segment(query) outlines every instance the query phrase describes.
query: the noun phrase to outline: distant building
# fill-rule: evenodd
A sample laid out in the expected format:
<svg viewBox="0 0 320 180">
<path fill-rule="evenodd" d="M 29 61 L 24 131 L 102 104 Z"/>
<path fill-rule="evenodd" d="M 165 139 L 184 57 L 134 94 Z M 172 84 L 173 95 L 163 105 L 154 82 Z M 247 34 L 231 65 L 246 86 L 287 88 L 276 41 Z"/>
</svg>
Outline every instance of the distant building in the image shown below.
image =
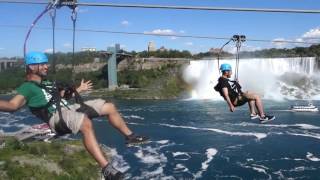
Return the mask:
<svg viewBox="0 0 320 180">
<path fill-rule="evenodd" d="M 92 47 L 85 47 L 81 48 L 81 51 L 87 51 L 92 52 L 96 52 L 96 48 Z"/>
<path fill-rule="evenodd" d="M 156 51 L 156 47 L 155 43 L 151 41 L 151 42 L 148 43 L 148 52 L 151 52 Z"/>
<path fill-rule="evenodd" d="M 161 46 L 159 50 L 160 52 L 167 51 L 167 49 L 163 46 Z"/>
<path fill-rule="evenodd" d="M 100 58 L 99 57 L 95 57 L 94 60 L 95 63 L 99 63 L 100 62 Z"/>
<path fill-rule="evenodd" d="M 218 48 L 210 48 L 209 51 L 210 53 L 214 53 L 215 54 L 219 53 L 220 49 Z"/>
</svg>

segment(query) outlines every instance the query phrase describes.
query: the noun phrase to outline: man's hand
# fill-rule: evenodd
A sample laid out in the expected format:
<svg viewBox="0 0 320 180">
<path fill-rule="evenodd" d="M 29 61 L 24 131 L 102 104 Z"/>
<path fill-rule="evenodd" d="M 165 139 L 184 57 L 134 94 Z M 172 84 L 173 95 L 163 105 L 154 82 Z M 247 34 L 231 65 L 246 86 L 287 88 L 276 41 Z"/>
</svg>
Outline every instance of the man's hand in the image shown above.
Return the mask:
<svg viewBox="0 0 320 180">
<path fill-rule="evenodd" d="M 78 93 L 85 91 L 90 91 L 92 89 L 92 85 L 91 80 L 89 80 L 85 82 L 83 78 L 81 81 L 81 82 L 80 86 L 76 89 Z"/>
<path fill-rule="evenodd" d="M 230 111 L 233 112 L 235 111 L 235 107 L 232 105 L 230 105 Z"/>
</svg>

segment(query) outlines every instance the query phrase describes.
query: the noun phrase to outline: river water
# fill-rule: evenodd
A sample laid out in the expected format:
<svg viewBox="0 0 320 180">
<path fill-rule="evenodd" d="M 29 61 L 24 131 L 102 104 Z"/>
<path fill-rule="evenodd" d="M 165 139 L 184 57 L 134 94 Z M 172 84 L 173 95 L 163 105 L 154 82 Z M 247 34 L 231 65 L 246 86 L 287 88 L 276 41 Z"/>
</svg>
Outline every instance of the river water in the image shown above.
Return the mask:
<svg viewBox="0 0 320 180">
<path fill-rule="evenodd" d="M 93 120 L 99 142 L 110 147 L 113 155 L 112 163 L 126 173 L 126 179 L 290 179 L 318 179 L 320 172 L 320 113 L 299 113 L 287 111 L 291 105 L 308 103 L 303 101 L 278 101 L 264 100 L 266 112 L 276 115 L 277 119 L 267 124 L 261 124 L 256 120 L 250 120 L 247 106 L 240 107 L 233 113 L 229 112 L 226 104 L 222 101 L 200 100 L 186 100 L 144 101 L 114 101 L 129 125 L 136 133 L 146 135 L 151 138 L 150 143 L 139 146 L 129 147 L 125 146 L 124 138 L 106 122 L 105 118 L 98 118 Z M 0 112 L 0 132 L 14 131 L 39 122 L 25 108 L 14 114 Z M 313 101 L 314 105 L 320 107 L 320 101 Z"/>
</svg>

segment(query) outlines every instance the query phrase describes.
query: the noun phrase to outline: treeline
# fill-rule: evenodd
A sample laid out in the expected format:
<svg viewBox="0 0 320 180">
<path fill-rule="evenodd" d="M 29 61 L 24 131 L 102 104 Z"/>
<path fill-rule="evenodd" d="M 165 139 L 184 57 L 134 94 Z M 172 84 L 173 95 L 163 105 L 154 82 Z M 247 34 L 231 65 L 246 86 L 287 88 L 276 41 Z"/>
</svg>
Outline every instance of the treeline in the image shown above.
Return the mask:
<svg viewBox="0 0 320 180">
<path fill-rule="evenodd" d="M 240 53 L 241 57 L 246 58 L 274 58 L 294 57 L 320 57 L 320 44 L 318 45 L 312 45 L 309 47 L 297 47 L 290 49 L 285 48 L 283 49 L 276 49 L 276 48 L 260 50 L 251 52 L 245 51 L 244 51 Z"/>
<path fill-rule="evenodd" d="M 177 50 L 156 50 L 158 51 L 153 51 L 147 52 L 149 51 L 143 51 L 138 53 L 134 52 L 132 54 L 136 57 L 148 58 L 151 57 L 168 58 L 193 58 L 193 56 L 189 51 L 185 50 L 181 51 Z"/>
<path fill-rule="evenodd" d="M 320 57 L 320 44 L 316 45 L 312 45 L 309 47 L 297 47 L 289 49 L 287 48 L 279 49 L 273 48 L 254 51 L 241 51 L 240 54 L 242 58 L 266 58 L 289 57 Z M 192 59 L 213 58 L 218 58 L 218 52 L 201 52 L 196 54 L 192 54 L 186 50 L 181 51 L 177 50 L 170 50 L 159 50 L 150 52 L 146 51 L 139 52 L 133 51 L 130 52 L 122 51 L 123 53 L 130 54 L 133 58 L 138 57 L 147 58 L 151 57 L 168 58 L 188 58 Z M 88 52 L 90 51 L 84 51 L 80 52 L 76 52 L 73 59 L 72 53 L 67 53 L 57 52 L 54 57 L 56 61 L 56 64 L 74 64 L 76 65 L 86 63 L 91 63 L 97 58 L 103 61 L 106 59 L 107 55 L 104 51 Z M 220 57 L 232 57 L 235 55 L 228 52 L 223 51 L 220 53 Z M 50 62 L 52 62 L 53 58 L 53 54 L 47 54 Z M 14 57 L 10 58 L 4 57 L 3 59 L 17 59 L 22 61 L 22 58 Z"/>
<path fill-rule="evenodd" d="M 127 70 L 118 72 L 118 86 L 127 85 L 132 88 L 144 88 L 155 82 L 163 77 L 167 78 L 173 75 L 167 74 L 173 69 L 177 70 L 178 66 L 169 65 L 165 65 L 160 68 L 147 70 L 133 71 Z M 89 72 L 85 72 L 74 74 L 72 74 L 72 69 L 59 69 L 55 74 L 49 71 L 47 79 L 62 82 L 69 84 L 79 85 L 82 79 L 89 80 L 93 83 L 94 89 L 107 88 L 108 86 L 108 78 L 107 65 L 100 70 Z M 0 93 L 6 93 L 9 91 L 14 90 L 25 81 L 25 72 L 24 68 L 17 67 L 15 68 L 11 68 L 4 71 L 0 72 Z"/>
<path fill-rule="evenodd" d="M 53 58 L 55 58 L 56 62 L 56 64 L 73 64 L 75 65 L 87 63 L 92 63 L 94 60 L 94 58 L 103 58 L 103 53 L 99 51 L 95 52 L 83 51 L 79 52 L 77 52 L 74 54 L 74 58 L 73 59 L 73 54 L 69 52 L 70 53 L 60 53 L 62 52 L 55 53 L 55 55 L 54 56 L 51 54 L 47 54 L 50 64 L 53 60 Z"/>
<path fill-rule="evenodd" d="M 221 57 L 232 57 L 233 55 L 233 54 L 223 51 L 221 52 L 220 53 L 220 54 L 216 52 L 201 52 L 197 54 L 193 55 L 193 58 L 197 59 L 210 58 L 218 58 L 218 56 Z"/>
</svg>

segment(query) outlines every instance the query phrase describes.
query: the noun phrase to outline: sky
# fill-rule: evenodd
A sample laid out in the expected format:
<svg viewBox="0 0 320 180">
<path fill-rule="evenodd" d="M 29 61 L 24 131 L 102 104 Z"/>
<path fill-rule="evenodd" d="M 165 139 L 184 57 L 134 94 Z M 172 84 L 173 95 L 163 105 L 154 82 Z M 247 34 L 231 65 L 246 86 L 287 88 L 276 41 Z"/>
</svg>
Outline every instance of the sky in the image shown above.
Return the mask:
<svg viewBox="0 0 320 180">
<path fill-rule="evenodd" d="M 153 41 L 157 48 L 164 47 L 168 49 L 187 50 L 193 53 L 206 52 L 211 48 L 219 48 L 228 40 L 203 39 L 175 37 L 174 35 L 223 37 L 229 38 L 236 34 L 245 35 L 249 39 L 284 40 L 314 42 L 320 42 L 320 14 L 267 13 L 255 12 L 238 12 L 182 10 L 155 9 L 101 7 L 78 6 L 78 13 L 76 29 L 89 29 L 96 30 L 162 34 L 173 35 L 169 37 L 150 36 L 76 31 L 75 48 L 78 52 L 84 47 L 92 47 L 98 50 L 105 50 L 118 42 L 125 51 L 140 51 L 147 50 L 148 42 Z M 30 25 L 45 7 L 45 5 L 29 4 L 16 4 L 0 3 L 0 57 L 6 57 L 23 56 L 23 43 Z M 137 0 L 133 1 L 127 0 L 110 1 L 96 0 L 78 0 L 78 2 L 99 2 L 121 4 L 143 4 L 189 6 L 231 7 L 236 8 L 262 8 L 285 9 L 305 9 L 320 10 L 319 0 Z M 39 21 L 31 33 L 27 45 L 27 51 L 33 51 L 52 52 L 52 27 L 50 15 L 46 14 Z M 72 29 L 71 10 L 67 7 L 63 7 L 57 10 L 55 43 L 56 51 L 67 52 L 72 52 L 72 31 L 60 29 Z M 290 48 L 298 46 L 310 46 L 310 44 L 297 44 L 247 41 L 243 43 L 242 50 L 250 51 L 271 48 Z M 233 42 L 224 49 L 233 53 L 235 48 Z M 29 1 L 40 1 L 38 0 L 25 0 Z"/>
</svg>

